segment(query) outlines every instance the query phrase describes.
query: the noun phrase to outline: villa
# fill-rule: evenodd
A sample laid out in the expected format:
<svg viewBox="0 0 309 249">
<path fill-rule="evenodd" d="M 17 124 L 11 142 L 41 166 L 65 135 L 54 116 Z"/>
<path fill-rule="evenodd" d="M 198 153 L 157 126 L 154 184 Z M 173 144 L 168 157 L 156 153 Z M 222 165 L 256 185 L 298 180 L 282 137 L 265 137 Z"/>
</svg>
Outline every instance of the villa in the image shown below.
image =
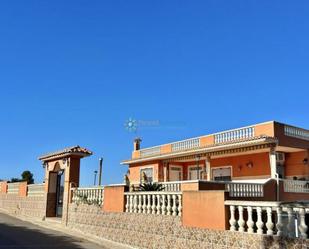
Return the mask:
<svg viewBox="0 0 309 249">
<path fill-rule="evenodd" d="M 309 131 L 305 129 L 281 123 L 274 121 L 270 121 L 249 126 L 184 140 L 147 148 L 141 149 L 141 140 L 137 138 L 134 142 L 134 148 L 131 159 L 123 161 L 122 164 L 129 165 L 129 172 L 128 177 L 131 185 L 139 185 L 145 177 L 149 182 L 160 182 L 165 183 L 198 180 L 208 181 L 257 182 L 262 182 L 270 178 L 309 180 Z"/>
</svg>

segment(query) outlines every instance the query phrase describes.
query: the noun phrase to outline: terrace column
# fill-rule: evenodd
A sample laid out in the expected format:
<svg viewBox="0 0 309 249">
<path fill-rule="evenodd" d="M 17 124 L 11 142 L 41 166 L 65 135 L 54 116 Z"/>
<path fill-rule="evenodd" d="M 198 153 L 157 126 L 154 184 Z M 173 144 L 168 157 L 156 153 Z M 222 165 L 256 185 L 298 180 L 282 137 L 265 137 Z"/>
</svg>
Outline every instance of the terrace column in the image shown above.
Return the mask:
<svg viewBox="0 0 309 249">
<path fill-rule="evenodd" d="M 168 163 L 167 162 L 163 162 L 163 176 L 164 182 L 170 181 L 169 180 L 168 172 L 169 173 L 168 167 Z"/>
<path fill-rule="evenodd" d="M 207 181 L 210 181 L 211 179 L 211 171 L 210 156 L 208 155 L 206 156 L 205 165 L 205 171 L 203 171 L 207 173 Z"/>
<path fill-rule="evenodd" d="M 270 164 L 271 178 L 276 178 L 277 169 L 276 154 L 275 147 L 271 147 L 269 154 Z"/>
</svg>

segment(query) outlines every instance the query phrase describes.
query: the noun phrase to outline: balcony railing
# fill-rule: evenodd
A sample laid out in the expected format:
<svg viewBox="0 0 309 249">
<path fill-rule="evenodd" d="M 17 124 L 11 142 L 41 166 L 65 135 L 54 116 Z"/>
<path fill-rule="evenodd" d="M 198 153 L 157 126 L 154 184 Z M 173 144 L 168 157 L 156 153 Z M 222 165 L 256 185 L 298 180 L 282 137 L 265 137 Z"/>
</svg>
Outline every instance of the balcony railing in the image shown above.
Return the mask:
<svg viewBox="0 0 309 249">
<path fill-rule="evenodd" d="M 284 132 L 286 136 L 294 137 L 297 138 L 305 140 L 309 140 L 309 130 L 307 130 L 291 126 L 285 125 L 284 128 Z"/>
<path fill-rule="evenodd" d="M 97 187 L 77 188 L 72 188 L 72 202 L 76 204 L 86 203 L 89 204 L 96 204 L 100 206 L 102 206 L 104 201 L 104 187 L 99 187 L 95 186 Z"/>
<path fill-rule="evenodd" d="M 178 192 L 131 192 L 129 193 L 125 193 L 126 203 L 125 207 L 125 211 L 129 213 L 134 213 L 155 214 L 162 215 L 177 216 L 181 216 L 182 212 L 182 194 Z"/>
<path fill-rule="evenodd" d="M 221 132 L 214 135 L 214 139 L 215 143 L 221 143 L 239 140 L 247 138 L 254 137 L 255 133 L 255 129 L 252 125 L 252 127 L 248 127 L 244 128 L 236 129 L 224 132 Z"/>
<path fill-rule="evenodd" d="M 309 204 L 297 204 L 297 203 L 286 205 L 276 202 L 262 202 L 240 201 L 225 201 L 225 205 L 229 206 L 230 213 L 229 218 L 230 230 L 233 231 L 262 234 L 295 237 L 307 238 L 307 225 L 305 221 L 305 216 L 309 211 Z M 296 218 L 298 222 L 294 222 Z"/>
<path fill-rule="evenodd" d="M 161 148 L 160 146 L 156 146 L 156 147 L 147 148 L 145 149 L 141 149 L 140 152 L 141 157 L 145 157 L 155 155 L 159 155 L 161 152 Z"/>
<path fill-rule="evenodd" d="M 171 144 L 172 148 L 172 152 L 178 151 L 182 151 L 195 148 L 199 148 L 200 146 L 200 138 L 192 138 L 194 139 L 189 139 L 177 142 Z"/>
<path fill-rule="evenodd" d="M 172 182 L 160 182 L 160 184 L 164 187 L 163 191 L 170 192 L 177 192 L 181 191 L 181 183 L 184 181 L 176 181 Z"/>
<path fill-rule="evenodd" d="M 226 191 L 228 191 L 230 197 L 263 197 L 264 195 L 264 184 L 260 183 L 235 183 L 231 182 L 226 184 Z"/>
<path fill-rule="evenodd" d="M 287 179 L 283 180 L 284 191 L 286 192 L 297 193 L 309 193 L 309 181 L 291 180 L 285 180 Z"/>
</svg>

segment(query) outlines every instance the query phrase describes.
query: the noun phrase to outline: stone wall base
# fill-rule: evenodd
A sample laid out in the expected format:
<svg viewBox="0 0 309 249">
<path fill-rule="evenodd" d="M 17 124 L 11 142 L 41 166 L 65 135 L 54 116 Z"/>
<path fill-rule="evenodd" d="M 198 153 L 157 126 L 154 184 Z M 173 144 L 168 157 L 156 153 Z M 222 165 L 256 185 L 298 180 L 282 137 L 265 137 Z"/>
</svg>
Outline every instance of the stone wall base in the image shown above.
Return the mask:
<svg viewBox="0 0 309 249">
<path fill-rule="evenodd" d="M 9 194 L 0 194 L 0 208 L 4 210 L 10 214 L 24 216 L 37 218 L 42 219 L 45 217 L 46 202 L 44 197 L 22 197 L 17 195 Z"/>
<path fill-rule="evenodd" d="M 109 213 L 103 212 L 98 206 L 81 204 L 82 205 L 71 204 L 69 208 L 69 213 L 68 226 L 81 231 L 86 235 L 89 234 L 117 242 L 127 244 L 137 248 L 179 249 L 182 248 L 190 249 L 243 248 L 254 248 L 258 249 L 263 248 L 309 248 L 309 240 L 281 238 L 281 237 L 242 233 L 227 231 L 219 231 L 197 228 L 187 228 L 182 226 L 181 219 L 177 217 L 147 214 L 117 213 Z"/>
</svg>

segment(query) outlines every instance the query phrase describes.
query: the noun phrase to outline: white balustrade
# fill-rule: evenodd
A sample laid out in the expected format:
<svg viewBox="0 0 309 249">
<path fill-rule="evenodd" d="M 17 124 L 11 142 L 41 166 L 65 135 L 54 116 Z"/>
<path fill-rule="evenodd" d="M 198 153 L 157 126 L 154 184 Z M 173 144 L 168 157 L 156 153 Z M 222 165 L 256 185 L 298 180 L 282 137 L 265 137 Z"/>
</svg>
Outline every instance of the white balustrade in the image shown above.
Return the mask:
<svg viewBox="0 0 309 249">
<path fill-rule="evenodd" d="M 177 192 L 181 191 L 181 181 L 176 181 L 174 182 L 160 182 L 160 184 L 165 188 L 161 191 L 173 192 Z"/>
<path fill-rule="evenodd" d="M 226 186 L 226 191 L 228 191 L 230 197 L 263 197 L 264 195 L 264 188 L 263 184 L 259 183 L 227 183 Z"/>
<path fill-rule="evenodd" d="M 104 187 L 89 187 L 85 188 L 72 188 L 72 194 L 73 194 L 72 198 L 72 202 L 78 204 L 82 203 L 95 204 L 102 206 L 104 201 Z"/>
<path fill-rule="evenodd" d="M 151 156 L 155 155 L 159 155 L 161 152 L 161 147 L 159 146 L 154 146 L 156 147 L 152 147 L 143 149 L 140 150 L 140 156 L 143 157 Z"/>
<path fill-rule="evenodd" d="M 284 190 L 285 192 L 300 193 L 309 193 L 309 181 L 293 180 L 284 179 L 283 182 Z"/>
<path fill-rule="evenodd" d="M 171 144 L 171 148 L 172 152 L 178 151 L 182 151 L 196 148 L 200 147 L 200 138 L 191 138 L 193 139 L 189 139 L 176 142 Z"/>
<path fill-rule="evenodd" d="M 44 196 L 45 192 L 45 184 L 31 184 L 27 186 L 27 196 L 36 196 L 34 197 Z"/>
<path fill-rule="evenodd" d="M 19 187 L 20 183 L 18 182 L 14 183 L 8 183 L 7 188 L 7 194 L 16 194 L 16 196 L 19 192 Z"/>
<path fill-rule="evenodd" d="M 182 194 L 178 192 L 161 192 L 163 191 L 155 192 L 144 192 L 131 192 L 125 193 L 126 199 L 125 197 L 126 202 L 125 207 L 126 212 L 133 213 L 140 213 L 149 214 L 164 215 L 181 216 L 182 212 Z"/>
<path fill-rule="evenodd" d="M 287 125 L 285 125 L 284 128 L 284 132 L 286 136 L 294 137 L 297 138 L 305 140 L 309 140 L 309 130 L 299 128 Z"/>
<path fill-rule="evenodd" d="M 248 138 L 254 137 L 255 133 L 255 128 L 253 127 L 246 127 L 244 128 L 236 129 L 228 131 L 218 133 L 214 134 L 214 137 L 215 143 L 222 143 L 226 142 L 235 141 Z"/>
<path fill-rule="evenodd" d="M 229 222 L 231 231 L 235 231 L 242 232 L 262 234 L 282 236 L 285 235 L 291 237 L 295 237 L 298 233 L 300 238 L 307 238 L 308 227 L 306 223 L 305 215 L 309 212 L 309 203 L 286 203 L 286 204 L 278 202 L 248 201 L 235 201 L 229 200 L 225 201 L 225 205 L 229 206 L 230 216 Z M 247 220 L 243 220 L 245 216 Z M 298 222 L 294 222 L 296 218 Z M 298 223 L 298 227 L 294 226 Z"/>
</svg>

